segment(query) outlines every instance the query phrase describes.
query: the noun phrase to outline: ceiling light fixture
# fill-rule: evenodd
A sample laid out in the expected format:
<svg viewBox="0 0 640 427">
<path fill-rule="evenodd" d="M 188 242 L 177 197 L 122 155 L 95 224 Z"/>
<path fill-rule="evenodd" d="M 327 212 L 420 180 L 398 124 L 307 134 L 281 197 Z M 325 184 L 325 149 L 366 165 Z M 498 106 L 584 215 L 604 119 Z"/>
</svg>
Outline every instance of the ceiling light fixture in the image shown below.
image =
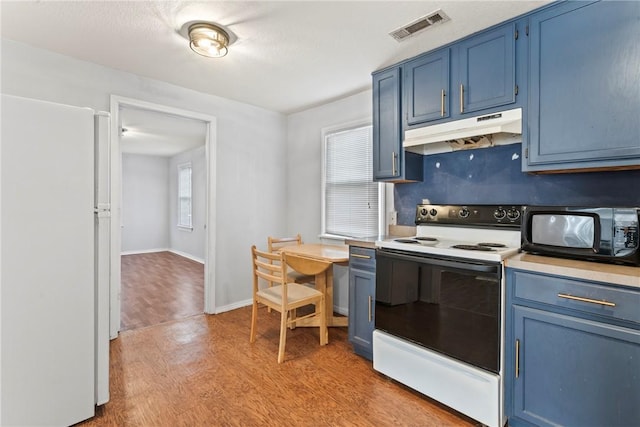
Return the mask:
<svg viewBox="0 0 640 427">
<path fill-rule="evenodd" d="M 188 32 L 191 49 L 198 54 L 203 56 L 215 58 L 222 57 L 226 55 L 228 51 L 229 39 L 228 33 L 216 25 L 209 23 L 196 23 L 189 26 Z"/>
</svg>

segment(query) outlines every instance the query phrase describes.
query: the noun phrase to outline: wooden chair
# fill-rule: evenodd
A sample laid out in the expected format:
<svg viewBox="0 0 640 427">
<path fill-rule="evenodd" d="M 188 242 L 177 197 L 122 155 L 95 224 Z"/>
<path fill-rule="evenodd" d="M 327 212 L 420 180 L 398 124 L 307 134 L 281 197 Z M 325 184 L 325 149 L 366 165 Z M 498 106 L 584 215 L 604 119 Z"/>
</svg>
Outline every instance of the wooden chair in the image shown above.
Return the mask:
<svg viewBox="0 0 640 427">
<path fill-rule="evenodd" d="M 259 251 L 254 244 L 251 249 L 252 253 L 253 273 L 253 301 L 250 339 L 251 343 L 255 342 L 258 304 L 262 304 L 281 313 L 279 350 L 278 355 L 278 363 L 282 363 L 284 359 L 287 327 L 302 319 L 318 317 L 319 325 L 320 345 L 327 345 L 328 335 L 326 316 L 325 297 L 323 293 L 313 288 L 287 281 L 287 256 L 283 253 L 272 253 Z M 315 305 L 314 312 L 301 317 L 291 316 L 295 309 L 311 304 Z M 318 263 L 317 269 L 328 268 L 332 264 L 318 260 L 313 260 Z M 260 287 L 261 279 L 272 285 Z"/>
<path fill-rule="evenodd" d="M 293 245 L 301 245 L 303 242 L 300 233 L 293 237 L 275 238 L 277 237 L 268 236 L 268 251 L 271 253 L 278 253 L 280 249 L 286 246 Z M 314 283 L 315 276 L 306 275 L 295 271 L 289 272 L 289 280 L 298 283 L 305 283 L 310 284 Z"/>
</svg>

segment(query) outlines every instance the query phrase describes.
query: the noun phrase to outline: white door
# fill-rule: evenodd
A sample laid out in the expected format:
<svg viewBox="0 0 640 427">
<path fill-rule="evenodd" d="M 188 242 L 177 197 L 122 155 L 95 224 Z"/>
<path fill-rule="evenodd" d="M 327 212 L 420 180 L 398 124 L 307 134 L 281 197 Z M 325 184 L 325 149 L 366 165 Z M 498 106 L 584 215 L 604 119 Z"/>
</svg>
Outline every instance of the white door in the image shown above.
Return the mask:
<svg viewBox="0 0 640 427">
<path fill-rule="evenodd" d="M 2 229 L 1 253 L 1 340 L 1 425 L 71 425 L 94 415 L 95 381 L 94 190 L 94 114 L 92 110 L 2 95 L 1 225 Z"/>
<path fill-rule="evenodd" d="M 110 272 L 111 268 L 110 261 L 111 252 L 110 237 L 111 217 L 110 204 L 110 113 L 98 113 L 95 117 L 95 212 L 95 236 L 96 242 L 95 251 L 95 264 L 96 314 L 95 318 L 96 324 L 96 396 L 95 401 L 99 406 L 109 401 L 109 344 L 110 332 L 109 327 Z"/>
</svg>

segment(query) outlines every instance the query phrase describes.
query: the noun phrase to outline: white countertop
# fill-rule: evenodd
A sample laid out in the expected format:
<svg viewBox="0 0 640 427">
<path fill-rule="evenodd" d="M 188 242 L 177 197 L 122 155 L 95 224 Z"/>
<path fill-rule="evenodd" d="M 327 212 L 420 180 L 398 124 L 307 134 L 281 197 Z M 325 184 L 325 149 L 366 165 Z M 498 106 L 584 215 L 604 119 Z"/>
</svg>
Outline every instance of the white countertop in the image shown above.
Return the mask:
<svg viewBox="0 0 640 427">
<path fill-rule="evenodd" d="M 520 253 L 505 260 L 505 266 L 524 270 L 570 277 L 574 278 L 608 283 L 632 287 L 640 289 L 640 267 L 618 265 L 550 257 L 529 254 L 527 253 Z"/>
</svg>

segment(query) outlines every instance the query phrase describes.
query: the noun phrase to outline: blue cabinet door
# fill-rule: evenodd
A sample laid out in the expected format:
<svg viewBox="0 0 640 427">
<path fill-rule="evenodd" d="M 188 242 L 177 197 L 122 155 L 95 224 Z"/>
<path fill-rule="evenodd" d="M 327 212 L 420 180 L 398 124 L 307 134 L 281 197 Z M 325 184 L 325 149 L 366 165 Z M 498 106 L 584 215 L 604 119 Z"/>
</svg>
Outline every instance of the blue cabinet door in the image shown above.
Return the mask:
<svg viewBox="0 0 640 427">
<path fill-rule="evenodd" d="M 640 420 L 640 331 L 538 309 L 516 305 L 513 309 L 513 344 L 515 355 L 509 362 L 516 365 L 508 371 L 514 372 L 513 387 L 513 410 L 508 425 L 567 426 L 637 426 Z"/>
<path fill-rule="evenodd" d="M 516 45 L 516 23 L 510 23 L 465 40 L 458 44 L 457 49 L 458 70 L 459 78 L 454 89 L 455 96 L 453 103 L 460 114 L 470 113 L 498 106 L 510 104 L 516 102 L 516 83 L 515 79 L 516 71 L 515 53 Z"/>
<path fill-rule="evenodd" d="M 378 181 L 403 182 L 410 181 L 423 181 L 423 163 L 421 155 L 410 152 L 405 152 L 402 145 L 403 139 L 403 132 L 401 118 L 401 67 L 396 67 L 373 74 L 373 180 Z"/>
<path fill-rule="evenodd" d="M 450 49 L 446 48 L 414 59 L 403 65 L 404 107 L 407 126 L 450 117 L 450 83 L 449 79 Z"/>
<path fill-rule="evenodd" d="M 400 97 L 400 68 L 398 67 L 373 75 L 373 143 L 374 179 L 400 178 L 400 170 L 399 165 L 401 161 L 402 151 L 401 125 L 400 116 L 401 112 Z"/>
<path fill-rule="evenodd" d="M 349 275 L 350 290 L 349 297 L 350 302 L 349 319 L 349 339 L 353 346 L 355 352 L 372 361 L 372 336 L 374 328 L 375 292 L 375 273 L 367 271 L 355 269 L 351 269 Z M 351 301 L 353 301 L 353 305 L 351 307 Z"/>
<path fill-rule="evenodd" d="M 350 252 L 349 283 L 349 303 L 348 332 L 349 340 L 353 346 L 355 353 L 371 360 L 373 355 L 372 336 L 374 328 L 375 308 L 375 285 L 376 275 L 375 271 L 376 265 L 374 249 L 351 247 Z"/>
<path fill-rule="evenodd" d="M 594 3 L 580 2 L 566 2 L 532 15 L 530 19 L 530 53 L 529 142 L 523 161 L 523 171 L 590 168 L 640 165 L 640 87 L 638 83 L 640 64 L 640 1 L 607 1 Z"/>
</svg>

